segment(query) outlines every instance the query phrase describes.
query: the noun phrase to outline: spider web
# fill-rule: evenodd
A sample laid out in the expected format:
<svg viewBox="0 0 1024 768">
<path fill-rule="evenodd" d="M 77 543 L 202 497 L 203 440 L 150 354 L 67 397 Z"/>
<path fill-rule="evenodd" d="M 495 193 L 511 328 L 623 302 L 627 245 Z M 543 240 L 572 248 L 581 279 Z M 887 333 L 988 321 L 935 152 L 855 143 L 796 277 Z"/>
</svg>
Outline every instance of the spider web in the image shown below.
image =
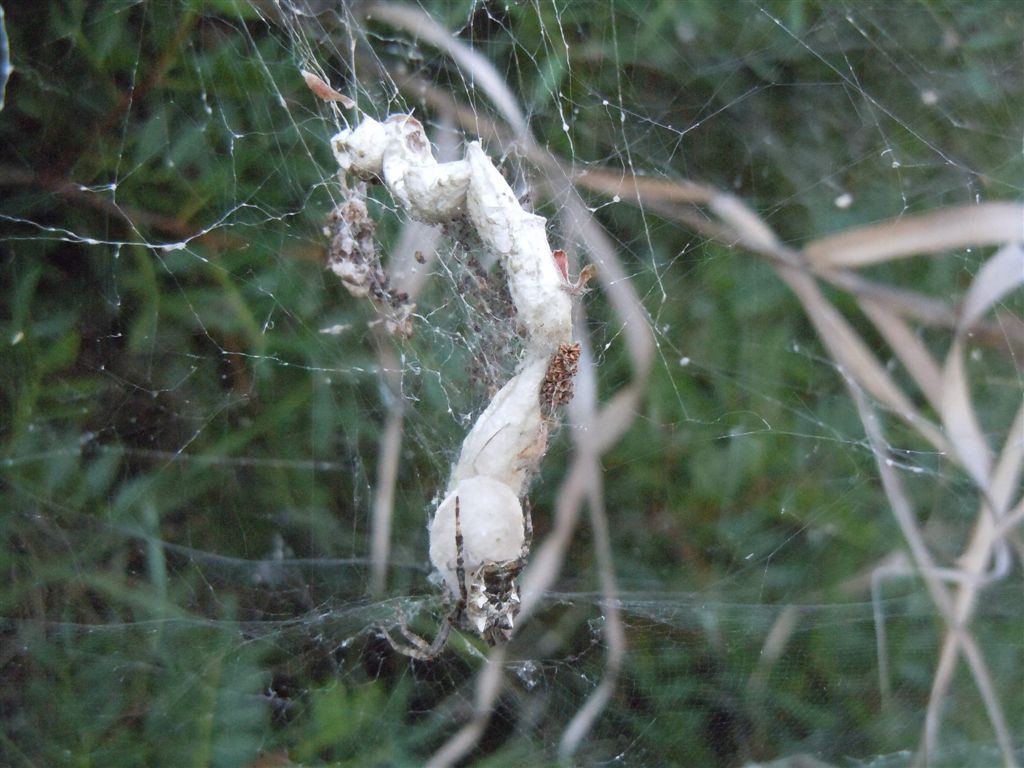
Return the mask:
<svg viewBox="0 0 1024 768">
<path fill-rule="evenodd" d="M 855 371 L 837 357 L 771 259 L 719 229 L 709 207 L 687 205 L 690 183 L 732 194 L 793 250 L 843 230 L 959 205 L 1021 200 L 1021 12 L 1011 3 L 868 6 L 839 3 L 430 3 L 63 3 L 32 13 L 7 3 L 4 38 L 14 68 L 3 103 L 3 476 L 2 749 L 5 764 L 265 765 L 471 763 L 675 765 L 822 764 L 903 766 L 919 748 L 947 629 L 881 480 L 879 462 L 896 471 L 943 585 L 983 517 L 972 476 L 867 390 L 886 431 L 883 450 L 866 430 Z M 457 159 L 477 137 L 526 207 L 547 218 L 551 244 L 568 252 L 572 277 L 591 262 L 598 274 L 575 302 L 584 355 L 576 391 L 530 489 L 535 538 L 528 574 L 541 596 L 509 645 L 494 652 L 472 634 L 453 631 L 444 655 L 429 663 L 395 655 L 379 632 L 403 621 L 430 640 L 449 608 L 429 571 L 427 523 L 473 421 L 515 369 L 523 345 L 500 267 L 463 223 L 431 228 L 413 221 L 381 184 L 369 184 L 366 200 L 387 285 L 415 304 L 410 338 L 389 335 L 380 306 L 349 294 L 324 265 L 326 219 L 344 197 L 328 141 L 340 128 L 402 112 L 418 117 L 441 159 Z M 1018 761 L 1024 759 L 1020 525 L 1003 532 L 969 622 Z M 1021 395 L 1022 303 L 1020 290 L 999 301 L 971 336 L 966 370 L 979 423 L 994 453 L 1013 441 Z M 1010 761 L 978 678 L 962 663 L 949 685 L 930 764 L 986 766 Z M 957 307 L 995 248 L 983 245 L 875 264 L 859 272 L 876 284 Z M 844 314 L 917 409 L 934 414 L 857 295 L 825 281 L 823 294 Z M 954 331 L 918 317 L 913 336 L 942 360 Z M 308 90 L 303 69 L 357 102 L 351 111 Z"/>
</svg>

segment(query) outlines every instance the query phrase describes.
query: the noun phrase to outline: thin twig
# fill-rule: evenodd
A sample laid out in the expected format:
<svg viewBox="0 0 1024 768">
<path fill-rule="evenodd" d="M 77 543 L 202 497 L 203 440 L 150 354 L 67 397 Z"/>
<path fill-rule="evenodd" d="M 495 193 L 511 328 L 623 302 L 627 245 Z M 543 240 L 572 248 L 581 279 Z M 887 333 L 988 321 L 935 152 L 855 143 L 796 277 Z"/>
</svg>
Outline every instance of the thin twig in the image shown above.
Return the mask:
<svg viewBox="0 0 1024 768">
<path fill-rule="evenodd" d="M 495 646 L 485 660 L 477 676 L 473 713 L 471 719 L 433 754 L 426 764 L 426 768 L 446 768 L 453 765 L 467 755 L 478 743 L 490 718 L 504 682 L 504 668 L 507 646 Z"/>
<path fill-rule="evenodd" d="M 604 622 L 604 636 L 607 649 L 603 676 L 600 683 L 569 723 L 562 735 L 559 746 L 559 755 L 564 761 L 575 754 L 581 742 L 589 732 L 609 701 L 617 685 L 626 650 L 626 641 L 619 603 L 609 532 L 600 479 L 600 468 L 597 456 L 588 455 L 590 471 L 593 482 L 590 487 L 587 500 L 592 530 L 594 534 L 594 544 L 601 587 Z"/>
<path fill-rule="evenodd" d="M 379 366 L 384 378 L 388 398 L 386 423 L 378 450 L 378 460 L 371 523 L 371 594 L 384 595 L 390 554 L 392 521 L 394 516 L 394 503 L 404 431 L 405 404 L 401 388 L 401 367 L 392 342 L 381 330 L 376 334 Z M 410 220 L 403 228 L 403 232 L 390 256 L 389 269 L 395 289 L 405 294 L 412 304 L 425 286 L 431 263 L 436 257 L 436 245 L 440 238 L 440 228 Z M 439 160 L 443 162 L 454 158 L 457 153 L 455 142 L 444 138 L 449 133 L 442 129 L 437 151 Z M 421 253 L 422 265 L 416 258 L 417 253 Z"/>
<path fill-rule="evenodd" d="M 371 523 L 371 555 L 372 569 L 370 585 L 371 595 L 384 595 L 390 553 L 391 527 L 402 444 L 405 408 L 401 388 L 400 363 L 385 334 L 381 332 L 378 339 L 378 358 L 385 384 L 388 399 L 386 424 L 379 444 Z"/>
</svg>

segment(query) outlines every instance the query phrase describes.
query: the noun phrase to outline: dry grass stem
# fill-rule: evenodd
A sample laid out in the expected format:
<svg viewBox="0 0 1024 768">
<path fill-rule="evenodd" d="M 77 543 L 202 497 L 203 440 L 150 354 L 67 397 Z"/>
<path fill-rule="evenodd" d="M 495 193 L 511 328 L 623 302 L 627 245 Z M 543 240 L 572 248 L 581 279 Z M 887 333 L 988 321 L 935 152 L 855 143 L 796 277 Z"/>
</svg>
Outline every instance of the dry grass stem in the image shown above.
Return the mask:
<svg viewBox="0 0 1024 768">
<path fill-rule="evenodd" d="M 559 746 L 559 756 L 563 761 L 575 754 L 581 743 L 603 710 L 614 691 L 625 655 L 626 646 L 625 633 L 619 608 L 618 593 L 607 518 L 605 510 L 602 476 L 598 455 L 584 438 L 576 442 L 575 457 L 586 472 L 586 498 L 594 540 L 594 547 L 601 589 L 604 624 L 603 630 L 607 648 L 604 673 L 600 683 L 573 717 L 563 733 Z M 581 369 L 578 375 L 578 385 L 582 391 L 576 406 L 571 409 L 572 425 L 576 434 L 583 437 L 595 427 L 598 404 L 596 366 L 585 324 L 581 323 L 576 326 L 582 329 L 580 341 L 583 352 Z"/>
<path fill-rule="evenodd" d="M 633 379 L 604 402 L 598 403 L 589 351 L 585 349 L 570 414 L 577 445 L 558 497 L 552 529 L 523 575 L 521 621 L 533 614 L 559 574 L 584 502 L 588 504 L 605 607 L 607 655 L 604 678 L 562 735 L 562 757 L 572 756 L 612 693 L 624 656 L 625 638 L 619 613 L 597 460 L 633 424 L 656 353 L 651 322 L 606 234 L 577 193 L 583 189 L 674 220 L 703 236 L 766 258 L 800 302 L 845 381 L 864 424 L 882 484 L 911 556 L 946 627 L 918 758 L 934 752 L 943 701 L 959 650 L 963 652 L 1008 766 L 1016 765 L 1009 733 L 985 660 L 968 626 L 980 589 L 1002 571 L 988 567 L 1024 514 L 1024 500 L 1011 510 L 1024 459 L 1024 404 L 999 457 L 995 458 L 976 417 L 964 361 L 967 342 L 979 339 L 1012 351 L 1024 347 L 1024 321 L 996 305 L 1023 281 L 1021 246 L 1006 246 L 983 265 L 959 309 L 942 299 L 876 283 L 851 270 L 914 255 L 1024 240 L 1024 207 L 1016 203 L 989 203 L 911 215 L 813 240 L 800 252 L 783 245 L 762 218 L 739 199 L 697 182 L 648 178 L 600 168 L 575 175 L 534 140 L 522 109 L 496 69 L 418 8 L 375 4 L 364 7 L 365 15 L 417 35 L 474 74 L 476 90 L 492 101 L 505 123 L 493 122 L 428 82 L 395 74 L 393 80 L 436 110 L 452 116 L 463 130 L 516 146 L 543 173 L 547 196 L 559 202 L 567 248 L 578 242 L 598 269 L 601 288 L 619 318 L 633 368 Z M 956 569 L 940 567 L 927 547 L 886 445 L 879 421 L 868 395 L 917 431 L 932 447 L 963 467 L 976 484 L 981 500 L 975 528 Z M 942 422 L 941 426 L 923 415 L 876 354 L 822 292 L 818 278 L 851 293 Z M 479 674 L 473 718 L 432 757 L 431 765 L 449 765 L 467 754 L 478 741 L 501 690 L 504 650 L 496 649 Z M 751 675 L 750 686 L 761 685 L 799 618 L 797 612 L 784 611 L 765 644 L 767 660 Z M 953 340 L 941 366 L 917 335 L 912 323 L 954 329 Z M 890 691 L 883 617 L 877 615 L 881 690 L 887 699 Z M 906 561 L 894 562 L 870 577 L 877 606 L 879 579 L 908 573 Z M 952 593 L 944 582 L 957 584 Z"/>
<path fill-rule="evenodd" d="M 856 295 L 863 300 L 869 300 L 908 320 L 912 320 L 929 327 L 955 329 L 960 321 L 960 316 L 956 308 L 949 302 L 911 290 L 903 289 L 876 283 L 856 273 L 847 271 L 814 273 L 835 286 Z M 975 341 L 1016 356 L 1024 356 L 1024 320 L 1011 312 L 997 312 L 993 321 L 982 318 L 977 319 L 970 328 Z"/>
<path fill-rule="evenodd" d="M 989 246 L 1024 240 L 1024 205 L 1007 201 L 950 208 L 918 215 L 903 216 L 874 225 L 854 229 L 814 241 L 804 250 L 810 264 L 825 270 L 862 266 L 920 254 L 934 254 L 961 248 Z"/>
<path fill-rule="evenodd" d="M 375 334 L 379 366 L 390 402 L 386 403 L 387 417 L 378 452 L 371 521 L 371 594 L 384 595 L 390 556 L 392 523 L 394 515 L 394 501 L 404 434 L 405 405 L 401 389 L 401 367 L 392 342 L 377 325 Z M 402 233 L 387 263 L 395 289 L 405 293 L 413 303 L 426 284 L 441 236 L 441 228 L 410 220 L 403 226 Z M 454 142 L 446 137 L 448 133 L 442 129 L 437 156 L 443 161 L 453 158 L 458 153 Z M 419 264 L 416 253 L 424 254 L 424 263 Z"/>
<path fill-rule="evenodd" d="M 504 682 L 504 669 L 507 646 L 497 646 L 492 648 L 477 676 L 473 712 L 471 718 L 447 741 L 437 750 L 425 764 L 426 768 L 446 768 L 456 763 L 470 753 L 479 741 L 493 713 L 494 707 Z"/>
<path fill-rule="evenodd" d="M 423 10 L 412 6 L 402 6 L 389 3 L 369 3 L 359 9 L 366 19 L 372 18 L 416 35 L 422 43 L 430 44 L 452 58 L 461 71 L 473 73 L 475 90 L 488 96 L 516 133 L 528 134 L 528 123 L 517 99 L 490 61 L 460 40 Z"/>
<path fill-rule="evenodd" d="M 1017 242 L 1002 248 L 984 264 L 971 285 L 963 301 L 962 319 L 945 362 L 943 374 L 942 415 L 946 430 L 961 462 L 982 492 L 988 492 L 991 467 L 991 449 L 983 434 L 973 407 L 968 385 L 964 360 L 968 329 L 998 301 L 1024 283 L 1024 248 Z"/>
<path fill-rule="evenodd" d="M 997 462 L 987 496 L 993 506 L 983 503 L 976 520 L 969 544 L 958 562 L 963 573 L 970 577 L 962 583 L 954 598 L 931 692 L 920 753 L 926 756 L 932 752 L 938 737 L 943 702 L 952 680 L 958 650 L 963 642 L 961 630 L 969 622 L 977 601 L 978 591 L 985 581 L 985 573 L 995 548 L 1004 545 L 1009 530 L 997 524 L 1007 518 L 1013 494 L 1019 492 L 1024 452 L 1024 403 L 1013 420 L 1003 449 Z M 964 646 L 969 663 L 977 654 L 977 650 Z M 1017 505 L 1024 506 L 1024 498 Z"/>
<path fill-rule="evenodd" d="M 974 637 L 967 631 L 966 622 L 959 622 L 954 615 L 955 609 L 949 594 L 941 582 L 939 572 L 919 530 L 911 505 L 893 465 L 888 459 L 888 449 L 876 414 L 862 391 L 854 382 L 847 380 L 849 390 L 858 410 L 872 449 L 887 498 L 908 544 L 918 570 L 925 582 L 934 602 L 947 623 L 947 642 L 955 649 L 957 642 L 964 647 L 970 669 L 983 700 L 1007 766 L 1016 766 L 1008 729 L 986 664 Z M 917 757 L 927 762 L 927 756 L 933 752 L 938 721 L 938 708 L 929 707 L 923 743 Z M 955 651 L 949 654 L 944 647 L 934 682 L 931 702 L 935 702 L 934 687 L 949 674 L 942 671 L 947 655 L 955 656 Z"/>
<path fill-rule="evenodd" d="M 371 594 L 382 595 L 385 591 L 390 549 L 395 491 L 399 468 L 405 410 L 400 389 L 400 366 L 397 357 L 385 338 L 378 338 L 378 357 L 389 397 L 387 408 L 388 415 L 378 450 L 377 469 L 375 481 L 371 523 Z"/>
<path fill-rule="evenodd" d="M 598 270 L 599 279 L 613 306 L 622 318 L 635 371 L 635 379 L 613 399 L 611 408 L 591 411 L 587 440 L 595 440 L 599 451 L 606 450 L 618 439 L 635 417 L 635 408 L 643 393 L 654 350 L 649 320 L 609 241 L 575 191 L 559 162 L 535 142 L 515 98 L 494 69 L 420 10 L 377 5 L 366 8 L 377 19 L 416 34 L 474 71 L 477 90 L 486 94 L 499 109 L 527 157 L 544 171 L 555 198 L 562 199 L 567 242 L 577 234 Z M 561 494 L 554 533 L 534 553 L 530 566 L 523 578 L 520 625 L 535 608 L 539 598 L 557 577 L 586 493 L 578 479 L 596 472 L 596 459 L 585 459 L 578 450 Z M 579 743 L 575 733 L 585 733 L 612 691 L 624 651 L 624 637 L 614 600 L 610 598 L 609 653 L 604 682 L 578 717 L 562 745 Z M 481 698 L 477 716 L 434 756 L 438 760 L 448 760 L 460 749 L 467 749 L 482 732 L 483 724 L 475 726 L 485 702 Z M 602 586 L 608 596 L 615 592 L 610 552 L 597 552 Z M 450 113 L 474 124 L 464 129 L 479 131 L 479 115 L 458 105 Z M 591 521 L 598 526 L 604 521 L 600 514 Z M 489 688 L 496 699 L 501 687 Z M 569 483 L 576 492 L 567 494 Z M 578 389 L 575 401 L 582 400 Z"/>
<path fill-rule="evenodd" d="M 1008 765 L 1015 765 L 1005 721 L 979 647 L 966 629 L 978 590 L 987 582 L 985 572 L 997 542 L 995 519 L 1006 510 L 1010 499 L 1001 497 L 994 503 L 990 477 L 991 455 L 973 410 L 963 364 L 965 340 L 997 302 L 1023 280 L 1020 245 L 1005 246 L 983 266 L 955 318 L 956 334 L 942 370 L 902 319 L 882 300 L 859 296 L 862 309 L 882 333 L 943 422 L 943 429 L 923 417 L 863 340 L 820 291 L 809 265 L 833 282 L 863 289 L 871 284 L 858 276 L 833 270 L 921 253 L 1019 240 L 1024 219 L 1019 205 L 999 203 L 939 211 L 816 241 L 801 255 L 784 248 L 761 219 L 732 196 L 707 194 L 702 202 L 724 221 L 722 243 L 728 246 L 740 246 L 769 259 L 783 280 L 797 296 L 847 381 L 872 439 L 885 488 L 917 566 L 947 624 L 947 634 L 935 676 L 920 754 L 929 755 L 937 738 L 941 702 L 950 682 L 957 649 L 962 647 Z M 977 526 L 957 572 L 935 566 L 884 453 L 881 435 L 861 388 L 904 420 L 935 447 L 967 470 L 988 502 L 979 512 Z M 631 187 L 641 208 L 661 207 L 672 196 L 687 203 L 671 217 L 686 224 L 693 216 L 694 190 L 701 187 L 687 183 L 674 196 L 661 184 L 619 182 L 616 194 Z M 941 304 L 914 300 L 909 305 L 932 313 L 945 311 Z M 946 577 L 960 585 L 954 600 L 939 580 Z M 908 294 L 894 294 L 906 309 Z M 705 236 L 712 227 L 702 224 L 697 230 Z M 656 200 L 642 200 L 645 188 Z M 1011 434 L 1011 442 L 1020 443 L 1020 437 Z M 993 515 L 986 506 L 1001 510 Z"/>
<path fill-rule="evenodd" d="M 861 297 L 860 308 L 878 330 L 926 398 L 933 409 L 939 411 L 941 407 L 942 390 L 941 385 L 941 369 L 917 334 L 900 316 L 881 303 L 873 299 Z"/>
</svg>

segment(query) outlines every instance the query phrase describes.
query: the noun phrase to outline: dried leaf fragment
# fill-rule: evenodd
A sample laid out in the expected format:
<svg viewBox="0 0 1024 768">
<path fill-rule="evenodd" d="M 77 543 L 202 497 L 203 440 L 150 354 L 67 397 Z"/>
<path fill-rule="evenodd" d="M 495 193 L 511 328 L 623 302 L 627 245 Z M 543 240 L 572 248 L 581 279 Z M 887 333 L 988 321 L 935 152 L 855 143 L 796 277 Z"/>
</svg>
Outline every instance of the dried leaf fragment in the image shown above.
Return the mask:
<svg viewBox="0 0 1024 768">
<path fill-rule="evenodd" d="M 579 343 L 564 343 L 559 345 L 558 349 L 552 356 L 541 387 L 540 396 L 542 407 L 547 413 L 551 413 L 556 407 L 568 405 L 572 398 L 574 393 L 574 379 L 578 371 L 578 366 L 581 348 Z"/>
<path fill-rule="evenodd" d="M 415 307 L 406 293 L 391 288 L 389 277 L 383 268 L 373 240 L 376 224 L 370 215 L 365 203 L 365 185 L 359 185 L 356 189 L 348 190 L 348 194 L 328 216 L 324 233 L 331 241 L 327 251 L 327 266 L 341 281 L 350 294 L 357 297 L 368 297 L 377 310 L 388 334 L 402 338 L 410 338 L 413 332 L 412 317 Z"/>
<path fill-rule="evenodd" d="M 331 101 L 338 102 L 347 109 L 355 107 L 355 102 L 350 98 L 334 89 L 319 76 L 306 70 L 300 70 L 306 84 L 313 93 L 324 101 Z"/>
</svg>

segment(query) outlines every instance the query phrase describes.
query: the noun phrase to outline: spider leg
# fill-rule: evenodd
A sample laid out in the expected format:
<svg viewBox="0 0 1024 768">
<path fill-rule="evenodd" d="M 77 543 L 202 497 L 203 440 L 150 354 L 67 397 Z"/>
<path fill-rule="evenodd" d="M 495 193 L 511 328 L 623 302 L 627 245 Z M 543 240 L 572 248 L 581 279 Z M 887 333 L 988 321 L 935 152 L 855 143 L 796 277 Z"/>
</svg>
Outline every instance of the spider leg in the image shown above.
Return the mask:
<svg viewBox="0 0 1024 768">
<path fill-rule="evenodd" d="M 525 560 L 529 554 L 532 544 L 533 533 L 532 514 L 532 507 L 528 498 L 523 498 L 525 515 L 524 518 L 524 541 L 520 556 L 520 560 Z"/>
<path fill-rule="evenodd" d="M 431 661 L 437 658 L 446 638 L 447 634 L 443 626 L 441 631 L 433 644 L 428 645 L 424 640 L 410 633 L 406 634 L 410 641 L 415 641 L 416 645 L 404 645 L 396 641 L 386 629 L 380 629 L 383 635 L 393 650 L 407 656 L 423 661 Z"/>
<path fill-rule="evenodd" d="M 417 634 L 410 630 L 408 626 L 403 622 L 399 625 L 399 629 L 402 635 L 414 646 L 426 652 L 431 646 L 426 640 Z"/>
<path fill-rule="evenodd" d="M 452 622 L 457 621 L 465 607 L 468 600 L 464 558 L 464 539 L 461 531 L 460 510 L 460 499 L 456 495 L 454 516 L 455 521 L 456 569 L 456 574 L 460 593 L 460 597 L 452 616 Z"/>
<path fill-rule="evenodd" d="M 403 645 L 396 641 L 385 628 L 381 628 L 381 632 L 394 650 L 407 656 L 425 661 L 430 661 L 438 657 L 443 649 L 451 632 L 451 628 L 459 622 L 468 602 L 468 593 L 466 582 L 464 540 L 461 530 L 461 513 L 459 496 L 455 501 L 455 520 L 456 572 L 460 596 L 439 629 L 434 641 L 428 644 L 426 640 L 411 631 L 403 620 L 399 625 L 399 629 L 410 645 Z"/>
<path fill-rule="evenodd" d="M 433 642 L 426 652 L 428 659 L 433 659 L 440 655 L 449 637 L 452 625 L 451 617 L 449 616 L 447 620 L 443 621 Z"/>
<path fill-rule="evenodd" d="M 407 656 L 427 661 L 426 650 L 429 646 L 420 638 L 416 638 L 423 644 L 416 643 L 416 645 L 404 645 L 395 640 L 387 629 L 380 627 L 380 634 L 386 639 L 393 650 Z M 412 641 L 412 638 L 406 632 L 403 627 L 403 634 Z"/>
<path fill-rule="evenodd" d="M 433 642 L 429 643 L 424 639 L 410 630 L 403 620 L 399 625 L 399 629 L 410 645 L 404 645 L 395 640 L 387 630 L 382 627 L 381 632 L 393 650 L 415 659 L 426 661 L 432 661 L 439 656 L 449 636 L 452 622 L 449 617 L 441 626 Z"/>
</svg>

